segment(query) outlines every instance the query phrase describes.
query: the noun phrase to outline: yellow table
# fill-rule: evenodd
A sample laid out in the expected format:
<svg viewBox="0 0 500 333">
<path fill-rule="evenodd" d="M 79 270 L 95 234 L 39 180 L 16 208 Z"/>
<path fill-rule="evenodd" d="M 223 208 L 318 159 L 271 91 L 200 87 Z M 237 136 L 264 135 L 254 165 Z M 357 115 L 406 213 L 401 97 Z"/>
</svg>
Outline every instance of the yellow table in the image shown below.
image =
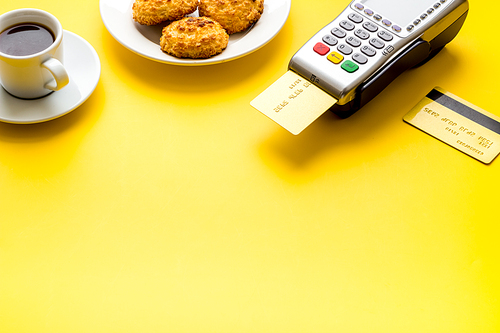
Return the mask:
<svg viewBox="0 0 500 333">
<path fill-rule="evenodd" d="M 335 17 L 349 1 L 293 0 L 290 16 L 282 31 L 265 47 L 239 60 L 205 67 L 182 67 L 157 63 L 135 55 L 114 40 L 101 21 L 98 1 L 2 0 L 0 12 L 25 7 L 42 8 L 57 16 L 65 29 L 81 36 L 92 44 L 101 58 L 102 72 L 96 91 L 83 106 L 61 118 L 37 125 L 0 124 L 0 333 L 71 332 L 419 332 L 499 332 L 500 263 L 498 241 L 500 160 L 486 166 L 403 122 L 402 117 L 428 92 L 437 85 L 499 116 L 497 42 L 492 32 L 498 31 L 494 0 L 472 1 L 468 21 L 456 39 L 425 66 L 406 72 L 360 112 L 343 121 L 328 112 L 298 136 L 293 136 L 250 107 L 249 102 L 285 72 L 289 59 L 308 38 Z"/>
</svg>

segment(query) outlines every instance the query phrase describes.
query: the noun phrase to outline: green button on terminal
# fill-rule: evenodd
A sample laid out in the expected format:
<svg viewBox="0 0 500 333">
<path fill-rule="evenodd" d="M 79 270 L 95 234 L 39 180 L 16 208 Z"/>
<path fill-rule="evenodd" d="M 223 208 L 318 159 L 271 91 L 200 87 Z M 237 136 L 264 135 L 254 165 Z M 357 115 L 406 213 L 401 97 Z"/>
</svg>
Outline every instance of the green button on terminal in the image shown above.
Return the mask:
<svg viewBox="0 0 500 333">
<path fill-rule="evenodd" d="M 359 66 L 353 62 L 349 60 L 346 60 L 341 66 L 343 69 L 350 73 L 352 73 L 358 70 L 359 68 Z"/>
</svg>

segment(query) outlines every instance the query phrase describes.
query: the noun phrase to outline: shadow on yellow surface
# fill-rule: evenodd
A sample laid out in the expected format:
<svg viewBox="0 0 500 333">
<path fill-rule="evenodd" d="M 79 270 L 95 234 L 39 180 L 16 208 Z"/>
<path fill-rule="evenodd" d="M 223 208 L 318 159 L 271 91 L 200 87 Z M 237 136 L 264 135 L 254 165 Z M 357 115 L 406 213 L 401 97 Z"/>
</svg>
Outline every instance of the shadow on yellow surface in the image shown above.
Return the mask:
<svg viewBox="0 0 500 333">
<path fill-rule="evenodd" d="M 173 95 L 176 100 L 185 99 L 185 103 L 192 107 L 202 107 L 208 103 L 213 102 L 210 97 L 221 91 L 228 90 L 240 94 L 250 87 L 247 82 L 251 80 L 257 80 L 262 71 L 274 66 L 277 59 L 273 55 L 275 48 L 289 48 L 285 29 L 264 47 L 244 57 L 220 64 L 201 66 L 190 66 L 170 65 L 147 59 L 132 52 L 121 45 L 103 28 L 103 45 L 113 72 L 127 78 L 123 81 L 134 82 L 134 88 L 138 91 L 149 96 L 153 99 L 161 100 Z M 232 100 L 233 94 L 229 93 L 225 96 L 224 101 Z"/>
<path fill-rule="evenodd" d="M 99 83 L 94 94 L 82 105 L 68 114 L 50 121 L 34 124 L 12 124 L 0 123 L 0 157 L 1 163 L 7 165 L 20 177 L 35 178 L 45 178 L 65 168 L 85 136 L 92 128 L 98 120 L 102 112 L 103 107 L 104 91 Z"/>
<path fill-rule="evenodd" d="M 308 169 L 312 165 L 316 165 L 324 171 L 333 170 L 346 170 L 370 160 L 380 158 L 392 151 L 385 151 L 384 147 L 391 147 L 391 141 L 398 140 L 402 145 L 410 143 L 407 134 L 408 125 L 402 121 L 402 117 L 422 98 L 435 86 L 439 85 L 453 75 L 448 68 L 453 67 L 456 61 L 455 55 L 444 49 L 441 53 L 424 65 L 405 72 L 369 103 L 349 118 L 343 119 L 328 111 L 297 137 L 292 135 L 277 125 L 276 130 L 269 138 L 262 143 L 260 150 L 262 159 L 281 176 L 290 173 L 291 181 L 301 174 L 311 174 Z M 318 164 L 322 156 L 335 156 L 331 163 Z M 387 140 L 387 145 L 380 147 L 380 138 Z M 415 82 L 424 82 L 416 86 Z"/>
</svg>

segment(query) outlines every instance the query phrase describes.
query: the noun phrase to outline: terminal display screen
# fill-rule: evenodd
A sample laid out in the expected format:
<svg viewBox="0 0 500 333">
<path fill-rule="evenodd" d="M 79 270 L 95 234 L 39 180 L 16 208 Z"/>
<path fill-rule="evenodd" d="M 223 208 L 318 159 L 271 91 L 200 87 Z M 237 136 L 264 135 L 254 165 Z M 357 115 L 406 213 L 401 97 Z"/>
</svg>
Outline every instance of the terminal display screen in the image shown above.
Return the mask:
<svg viewBox="0 0 500 333">
<path fill-rule="evenodd" d="M 405 26 L 412 22 L 440 0 L 360 0 L 361 4 L 393 22 Z"/>
</svg>

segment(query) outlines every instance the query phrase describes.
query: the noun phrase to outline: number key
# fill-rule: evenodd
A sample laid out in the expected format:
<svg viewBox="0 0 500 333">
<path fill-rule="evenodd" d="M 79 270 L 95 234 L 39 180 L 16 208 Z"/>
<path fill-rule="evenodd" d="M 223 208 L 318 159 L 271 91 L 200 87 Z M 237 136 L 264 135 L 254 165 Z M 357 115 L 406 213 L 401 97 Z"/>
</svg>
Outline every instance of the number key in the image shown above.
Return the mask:
<svg viewBox="0 0 500 333">
<path fill-rule="evenodd" d="M 353 51 L 354 50 L 350 47 L 344 44 L 342 44 L 338 46 L 338 50 L 342 53 L 346 55 L 348 55 L 352 53 Z"/>
<path fill-rule="evenodd" d="M 362 29 L 357 29 L 354 33 L 356 36 L 364 40 L 368 39 L 370 36 L 370 34 L 364 30 Z"/>
<path fill-rule="evenodd" d="M 363 23 L 363 27 L 367 30 L 371 32 L 376 32 L 378 29 L 377 25 L 374 24 L 374 23 L 367 21 Z"/>
<path fill-rule="evenodd" d="M 352 23 L 344 20 L 340 22 L 340 26 L 346 30 L 350 31 L 354 29 L 355 27 L 356 26 Z"/>
<path fill-rule="evenodd" d="M 375 56 L 376 52 L 375 49 L 374 49 L 366 45 L 361 48 L 361 52 L 370 57 L 371 57 Z"/>
<path fill-rule="evenodd" d="M 363 20 L 362 16 L 359 15 L 355 13 L 350 13 L 352 14 L 349 14 L 348 18 L 355 23 L 359 23 L 358 24 L 362 22 Z"/>
<path fill-rule="evenodd" d="M 348 44 L 354 47 L 359 47 L 361 45 L 361 41 L 356 38 L 352 36 L 349 36 L 346 40 Z"/>
<path fill-rule="evenodd" d="M 393 38 L 392 34 L 384 30 L 382 30 L 377 33 L 378 37 L 388 42 L 392 40 Z"/>
<path fill-rule="evenodd" d="M 333 28 L 331 31 L 331 33 L 335 36 L 339 38 L 343 38 L 346 37 L 346 32 L 338 28 Z"/>
<path fill-rule="evenodd" d="M 371 39 L 370 39 L 369 43 L 376 48 L 381 49 L 386 45 L 381 41 L 379 39 L 373 38 Z"/>
</svg>

